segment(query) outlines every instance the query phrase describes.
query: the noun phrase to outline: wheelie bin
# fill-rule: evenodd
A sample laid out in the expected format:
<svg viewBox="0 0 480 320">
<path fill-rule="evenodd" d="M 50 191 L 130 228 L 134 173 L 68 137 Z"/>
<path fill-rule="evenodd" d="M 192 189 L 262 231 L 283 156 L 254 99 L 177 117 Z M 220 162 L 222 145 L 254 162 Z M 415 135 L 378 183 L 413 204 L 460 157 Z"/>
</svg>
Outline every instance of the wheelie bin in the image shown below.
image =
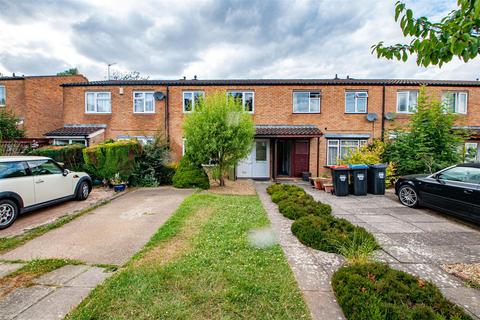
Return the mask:
<svg viewBox="0 0 480 320">
<path fill-rule="evenodd" d="M 386 172 L 387 164 L 375 164 L 373 165 L 369 165 L 368 171 L 367 175 L 368 193 L 378 195 L 384 195 L 386 187 Z"/>
<path fill-rule="evenodd" d="M 339 165 L 337 166 L 330 166 L 333 183 L 333 189 L 332 193 L 336 195 L 337 196 L 346 196 L 350 193 L 348 192 L 349 182 L 349 167 L 344 165 Z"/>
<path fill-rule="evenodd" d="M 349 166 L 351 174 L 351 178 L 353 189 L 353 194 L 357 196 L 362 196 L 367 195 L 367 172 L 368 166 L 364 164 L 353 164 Z"/>
</svg>

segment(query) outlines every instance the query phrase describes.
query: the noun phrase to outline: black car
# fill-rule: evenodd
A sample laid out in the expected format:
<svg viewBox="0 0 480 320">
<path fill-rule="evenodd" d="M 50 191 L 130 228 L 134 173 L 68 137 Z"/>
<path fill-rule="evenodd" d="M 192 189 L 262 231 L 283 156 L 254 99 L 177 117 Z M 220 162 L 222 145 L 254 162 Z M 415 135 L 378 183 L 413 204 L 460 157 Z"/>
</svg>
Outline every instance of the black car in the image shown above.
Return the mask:
<svg viewBox="0 0 480 320">
<path fill-rule="evenodd" d="M 401 203 L 406 206 L 411 207 L 423 206 L 427 207 L 456 216 L 475 223 L 480 224 L 480 164 L 460 164 L 445 169 L 430 175 L 412 175 L 400 177 L 395 185 L 395 191 Z"/>
</svg>

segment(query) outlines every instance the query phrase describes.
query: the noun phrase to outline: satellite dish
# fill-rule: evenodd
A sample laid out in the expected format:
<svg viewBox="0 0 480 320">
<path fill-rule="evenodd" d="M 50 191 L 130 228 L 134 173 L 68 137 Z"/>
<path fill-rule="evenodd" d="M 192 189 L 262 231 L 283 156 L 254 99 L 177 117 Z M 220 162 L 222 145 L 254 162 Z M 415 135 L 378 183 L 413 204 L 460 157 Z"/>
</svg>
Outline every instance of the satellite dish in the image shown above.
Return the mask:
<svg viewBox="0 0 480 320">
<path fill-rule="evenodd" d="M 375 113 L 368 113 L 366 117 L 367 121 L 372 122 L 376 121 L 378 119 L 378 115 Z"/>
<path fill-rule="evenodd" d="M 385 119 L 388 120 L 394 120 L 396 115 L 394 112 L 387 112 L 385 115 Z"/>
<path fill-rule="evenodd" d="M 165 98 L 165 94 L 162 92 L 155 92 L 154 95 L 155 100 L 163 100 Z"/>
</svg>

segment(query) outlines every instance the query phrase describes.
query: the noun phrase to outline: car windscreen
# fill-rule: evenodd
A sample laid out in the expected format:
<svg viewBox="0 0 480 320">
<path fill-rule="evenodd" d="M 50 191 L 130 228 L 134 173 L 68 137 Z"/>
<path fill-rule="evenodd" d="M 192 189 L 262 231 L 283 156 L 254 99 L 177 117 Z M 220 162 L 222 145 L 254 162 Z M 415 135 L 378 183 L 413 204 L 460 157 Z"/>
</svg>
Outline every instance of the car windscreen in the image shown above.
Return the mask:
<svg viewBox="0 0 480 320">
<path fill-rule="evenodd" d="M 23 177 L 28 175 L 25 164 L 22 162 L 0 162 L 0 179 L 6 179 L 10 178 Z"/>
</svg>

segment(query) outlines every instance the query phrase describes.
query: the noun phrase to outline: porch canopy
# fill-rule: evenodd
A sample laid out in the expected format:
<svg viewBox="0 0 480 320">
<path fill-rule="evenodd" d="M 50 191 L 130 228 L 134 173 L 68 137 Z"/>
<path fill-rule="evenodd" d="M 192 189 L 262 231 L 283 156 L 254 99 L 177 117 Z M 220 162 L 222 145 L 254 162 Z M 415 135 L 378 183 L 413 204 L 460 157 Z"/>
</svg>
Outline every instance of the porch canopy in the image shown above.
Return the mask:
<svg viewBox="0 0 480 320">
<path fill-rule="evenodd" d="M 255 137 L 258 138 L 311 138 L 318 137 L 322 136 L 322 133 L 318 127 L 314 125 L 255 125 L 255 132 L 256 130 Z"/>
<path fill-rule="evenodd" d="M 462 130 L 466 131 L 470 134 L 470 138 L 471 140 L 475 140 L 480 139 L 480 126 L 454 126 L 453 129 L 456 130 Z"/>
<path fill-rule="evenodd" d="M 83 140 L 88 147 L 89 143 L 89 139 L 101 134 L 105 131 L 106 125 L 98 124 L 100 125 L 65 125 L 65 126 L 48 132 L 43 135 L 46 137 L 52 139 L 56 141 L 62 141 L 70 143 L 74 140 L 79 141 Z"/>
</svg>

